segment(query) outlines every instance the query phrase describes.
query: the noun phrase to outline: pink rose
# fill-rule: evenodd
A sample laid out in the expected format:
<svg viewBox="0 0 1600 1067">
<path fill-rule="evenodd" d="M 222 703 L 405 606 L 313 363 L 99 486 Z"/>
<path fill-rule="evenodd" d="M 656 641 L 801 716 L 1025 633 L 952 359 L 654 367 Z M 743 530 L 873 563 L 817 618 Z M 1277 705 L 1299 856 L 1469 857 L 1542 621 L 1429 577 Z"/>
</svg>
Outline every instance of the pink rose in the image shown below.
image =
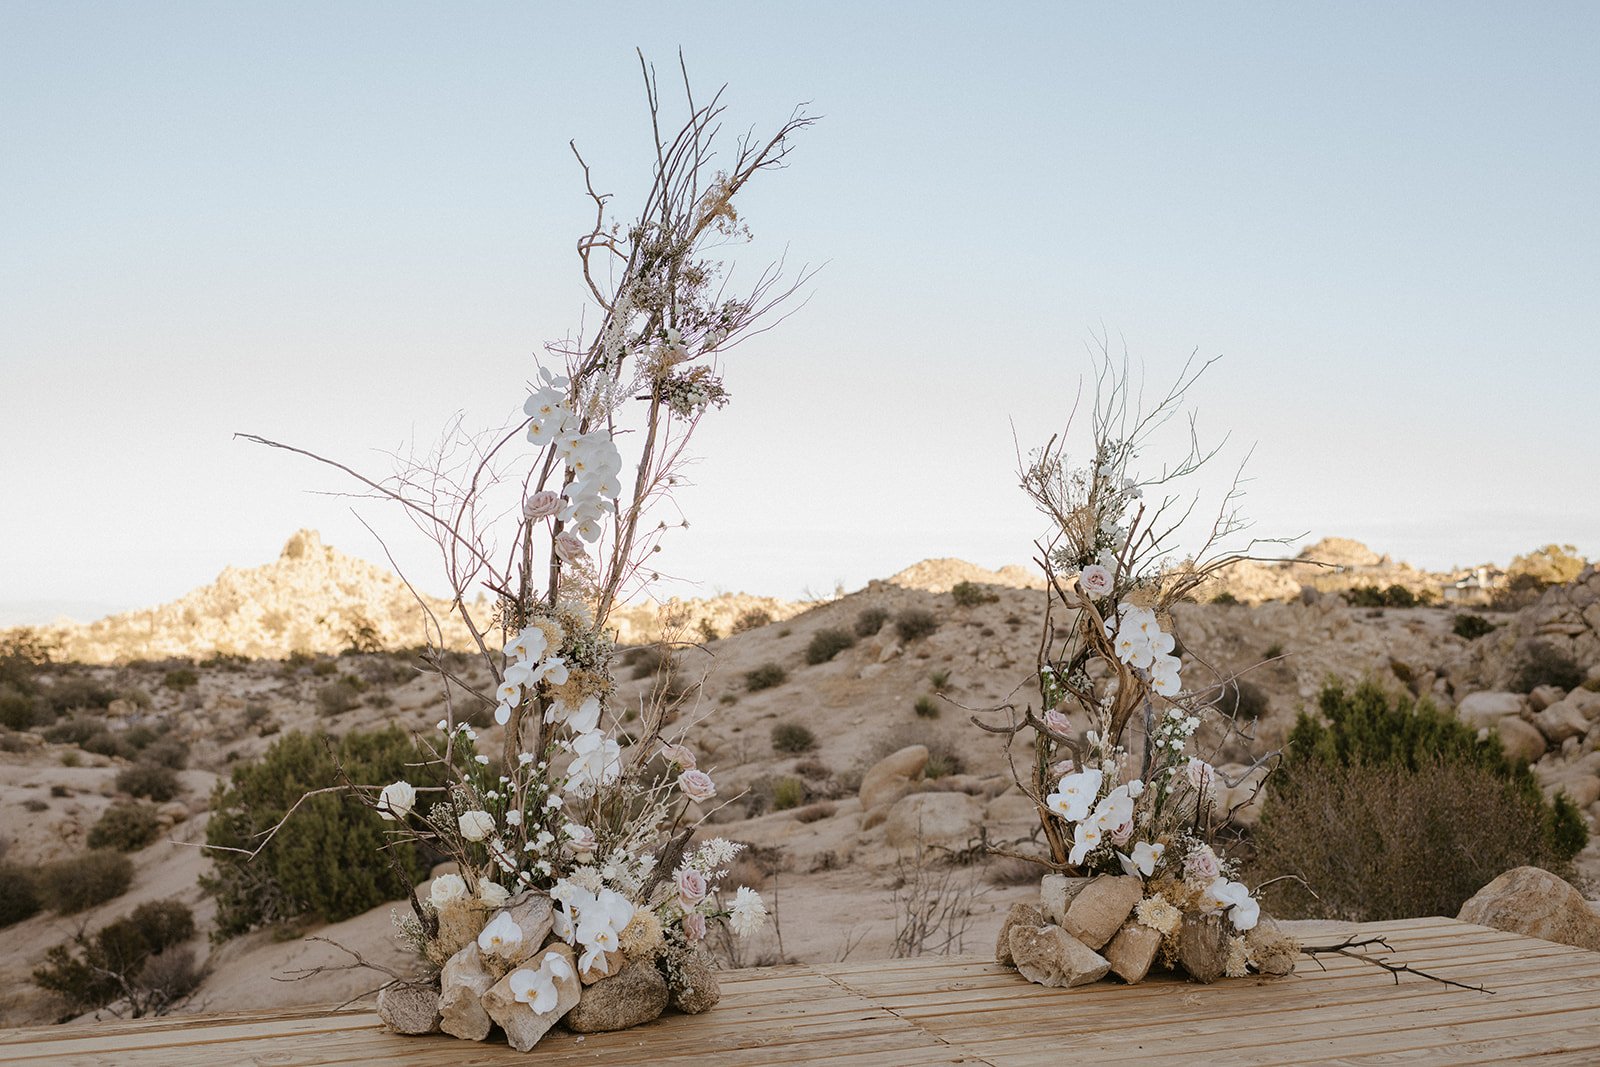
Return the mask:
<svg viewBox="0 0 1600 1067">
<path fill-rule="evenodd" d="M 683 745 L 662 742 L 659 754 L 669 762 L 677 765 L 687 770 L 694 770 L 697 766 L 696 758 L 692 750 Z"/>
<path fill-rule="evenodd" d="M 707 893 L 707 885 L 704 876 L 691 868 L 684 868 L 675 873 L 675 879 L 678 889 L 679 902 L 687 913 L 704 899 Z"/>
<path fill-rule="evenodd" d="M 1187 779 L 1192 787 L 1203 794 L 1209 794 L 1214 786 L 1215 776 L 1215 770 L 1209 763 L 1196 757 L 1191 757 L 1188 762 L 1186 769 Z"/>
<path fill-rule="evenodd" d="M 1060 735 L 1067 736 L 1071 734 L 1071 725 L 1068 716 L 1059 710 L 1053 708 L 1046 711 L 1043 719 L 1050 730 Z"/>
<path fill-rule="evenodd" d="M 1079 583 L 1085 594 L 1093 598 L 1100 598 L 1111 593 L 1113 586 L 1113 577 L 1108 569 L 1098 564 L 1092 564 L 1083 568 L 1079 576 Z"/>
<path fill-rule="evenodd" d="M 525 501 L 524 513 L 526 518 L 530 520 L 539 520 L 555 515 L 563 505 L 563 500 L 560 494 L 554 491 L 544 490 L 531 494 Z"/>
<path fill-rule="evenodd" d="M 575 564 L 579 559 L 586 558 L 586 551 L 583 540 L 570 532 L 563 532 L 554 538 L 554 548 L 557 555 L 560 559 L 569 564 Z"/>
<path fill-rule="evenodd" d="M 706 934 L 706 919 L 704 915 L 698 912 L 690 912 L 685 915 L 682 924 L 685 935 L 688 941 L 692 943 L 702 941 Z"/>
<path fill-rule="evenodd" d="M 1133 821 L 1130 819 L 1115 829 L 1111 836 L 1113 844 L 1119 847 L 1124 846 L 1132 836 L 1134 829 Z"/>
<path fill-rule="evenodd" d="M 689 799 L 698 802 L 710 799 L 716 795 L 716 788 L 713 781 L 709 775 L 696 769 L 691 769 L 683 772 L 678 779 L 679 788 Z"/>
<path fill-rule="evenodd" d="M 1201 846 L 1190 853 L 1186 858 L 1184 866 L 1186 878 L 1209 883 L 1219 876 L 1220 869 L 1217 857 L 1209 846 Z"/>
<path fill-rule="evenodd" d="M 597 845 L 597 841 L 594 832 L 586 826 L 570 823 L 564 829 L 569 838 L 571 847 L 575 853 L 592 853 Z"/>
</svg>

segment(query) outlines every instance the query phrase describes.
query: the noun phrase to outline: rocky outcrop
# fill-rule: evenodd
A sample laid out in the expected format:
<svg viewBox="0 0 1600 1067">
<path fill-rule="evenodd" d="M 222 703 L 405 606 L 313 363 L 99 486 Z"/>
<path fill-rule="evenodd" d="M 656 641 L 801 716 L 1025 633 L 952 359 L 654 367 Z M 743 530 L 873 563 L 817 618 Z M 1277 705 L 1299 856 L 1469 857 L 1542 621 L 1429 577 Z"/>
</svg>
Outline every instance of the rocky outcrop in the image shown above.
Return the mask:
<svg viewBox="0 0 1600 1067">
<path fill-rule="evenodd" d="M 858 793 L 862 812 L 866 813 L 893 803 L 909 791 L 913 782 L 921 780 L 929 758 L 929 751 L 924 745 L 911 745 L 896 751 L 880 760 L 864 773 Z"/>
<path fill-rule="evenodd" d="M 977 837 L 984 818 L 984 806 L 974 797 L 960 792 L 926 792 L 906 796 L 895 802 L 884 824 L 885 842 L 892 849 L 909 849 L 920 843 L 951 848 L 964 847 Z"/>
</svg>

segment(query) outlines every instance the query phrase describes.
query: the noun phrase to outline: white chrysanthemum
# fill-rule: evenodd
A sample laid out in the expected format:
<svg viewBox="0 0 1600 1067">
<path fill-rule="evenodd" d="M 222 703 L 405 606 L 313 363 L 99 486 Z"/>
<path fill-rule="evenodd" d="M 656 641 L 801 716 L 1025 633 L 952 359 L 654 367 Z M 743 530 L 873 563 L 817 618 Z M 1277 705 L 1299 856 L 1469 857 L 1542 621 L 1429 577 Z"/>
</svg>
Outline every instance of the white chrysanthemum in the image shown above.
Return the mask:
<svg viewBox="0 0 1600 1067">
<path fill-rule="evenodd" d="M 730 906 L 729 924 L 735 934 L 740 937 L 747 937 L 758 931 L 766 924 L 767 912 L 763 900 L 756 891 L 745 886 L 741 886 L 737 890 Z"/>
<path fill-rule="evenodd" d="M 1164 936 L 1170 936 L 1176 934 L 1182 923 L 1182 912 L 1158 893 L 1142 900 L 1135 906 L 1135 914 L 1140 923 L 1157 931 Z"/>
</svg>

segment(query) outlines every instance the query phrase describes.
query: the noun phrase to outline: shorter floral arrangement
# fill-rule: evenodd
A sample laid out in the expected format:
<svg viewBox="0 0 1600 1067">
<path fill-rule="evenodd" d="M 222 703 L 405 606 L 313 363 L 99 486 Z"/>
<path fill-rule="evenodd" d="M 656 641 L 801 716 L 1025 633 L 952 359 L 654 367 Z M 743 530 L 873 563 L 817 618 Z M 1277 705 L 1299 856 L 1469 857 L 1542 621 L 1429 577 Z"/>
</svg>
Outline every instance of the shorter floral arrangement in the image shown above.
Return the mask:
<svg viewBox="0 0 1600 1067">
<path fill-rule="evenodd" d="M 1216 835 L 1232 814 L 1219 804 L 1218 770 L 1195 750 L 1196 736 L 1207 721 L 1225 736 L 1239 728 L 1215 706 L 1232 679 L 1194 685 L 1172 630 L 1172 608 L 1217 567 L 1238 557 L 1174 559 L 1164 541 L 1177 524 L 1167 517 L 1174 498 L 1147 507 L 1144 493 L 1195 469 L 1207 458 L 1197 452 L 1152 480 L 1136 477 L 1131 468 L 1151 429 L 1165 419 L 1187 383 L 1183 379 L 1151 416 L 1129 418 L 1126 380 L 1107 363 L 1095 416 L 1094 462 L 1070 469 L 1057 441 L 1034 455 L 1023 473 L 1023 485 L 1051 522 L 1051 535 L 1038 546 L 1049 589 L 1037 677 L 1041 704 L 1002 724 L 978 723 L 1009 738 L 1031 733 L 1033 760 L 1018 784 L 1035 803 L 1048 856 L 1026 856 L 1054 871 L 1043 879 L 1041 903 L 1016 905 L 1001 932 L 996 958 L 1044 985 L 1077 985 L 1115 974 L 1126 982 L 1140 982 L 1154 965 L 1181 970 L 1202 983 L 1250 973 L 1290 974 L 1299 948 L 1266 917 L 1236 863 L 1219 852 Z M 1225 512 L 1207 540 L 1207 548 L 1237 527 Z"/>
</svg>

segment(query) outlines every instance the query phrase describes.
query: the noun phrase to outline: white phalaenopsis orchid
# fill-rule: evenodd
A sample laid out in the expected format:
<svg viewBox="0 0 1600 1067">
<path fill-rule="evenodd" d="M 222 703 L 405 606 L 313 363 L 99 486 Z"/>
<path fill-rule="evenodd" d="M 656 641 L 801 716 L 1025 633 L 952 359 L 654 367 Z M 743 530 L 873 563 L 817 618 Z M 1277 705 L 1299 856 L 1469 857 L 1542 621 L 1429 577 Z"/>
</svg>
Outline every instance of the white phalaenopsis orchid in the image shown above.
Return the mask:
<svg viewBox="0 0 1600 1067">
<path fill-rule="evenodd" d="M 1248 886 L 1219 876 L 1207 888 L 1208 897 L 1213 906 L 1219 909 L 1228 909 L 1229 918 L 1235 929 L 1243 932 L 1254 928 L 1258 924 L 1260 911 L 1258 902 L 1251 897 Z"/>
<path fill-rule="evenodd" d="M 1131 855 L 1117 854 L 1124 873 L 1128 875 L 1138 874 L 1147 878 L 1152 876 L 1156 866 L 1160 861 L 1165 849 L 1164 844 L 1141 841 L 1135 844 Z"/>
<path fill-rule="evenodd" d="M 563 701 L 557 700 L 552 701 L 545 714 L 545 721 L 555 723 L 564 723 L 576 734 L 581 735 L 591 733 L 597 729 L 603 704 L 599 697 L 591 695 L 575 710 L 568 707 Z"/>
<path fill-rule="evenodd" d="M 501 912 L 482 929 L 477 938 L 477 944 L 480 951 L 486 955 L 507 959 L 512 958 L 521 949 L 523 936 L 521 928 L 508 912 Z"/>
<path fill-rule="evenodd" d="M 565 791 L 582 796 L 590 795 L 595 789 L 614 782 L 621 772 L 620 745 L 597 730 L 577 736 L 572 743 L 573 758 L 567 765 Z"/>
<path fill-rule="evenodd" d="M 575 977 L 571 966 L 560 953 L 552 951 L 544 954 L 537 968 L 524 967 L 513 972 L 507 978 L 508 986 L 514 999 L 528 1005 L 538 1015 L 548 1014 L 558 1006 L 559 997 L 558 980 L 569 980 Z"/>
<path fill-rule="evenodd" d="M 1060 779 L 1056 792 L 1047 796 L 1046 801 L 1048 807 L 1068 821 L 1077 822 L 1085 818 L 1092 809 L 1103 780 L 1103 772 L 1097 768 L 1066 775 Z"/>
</svg>

